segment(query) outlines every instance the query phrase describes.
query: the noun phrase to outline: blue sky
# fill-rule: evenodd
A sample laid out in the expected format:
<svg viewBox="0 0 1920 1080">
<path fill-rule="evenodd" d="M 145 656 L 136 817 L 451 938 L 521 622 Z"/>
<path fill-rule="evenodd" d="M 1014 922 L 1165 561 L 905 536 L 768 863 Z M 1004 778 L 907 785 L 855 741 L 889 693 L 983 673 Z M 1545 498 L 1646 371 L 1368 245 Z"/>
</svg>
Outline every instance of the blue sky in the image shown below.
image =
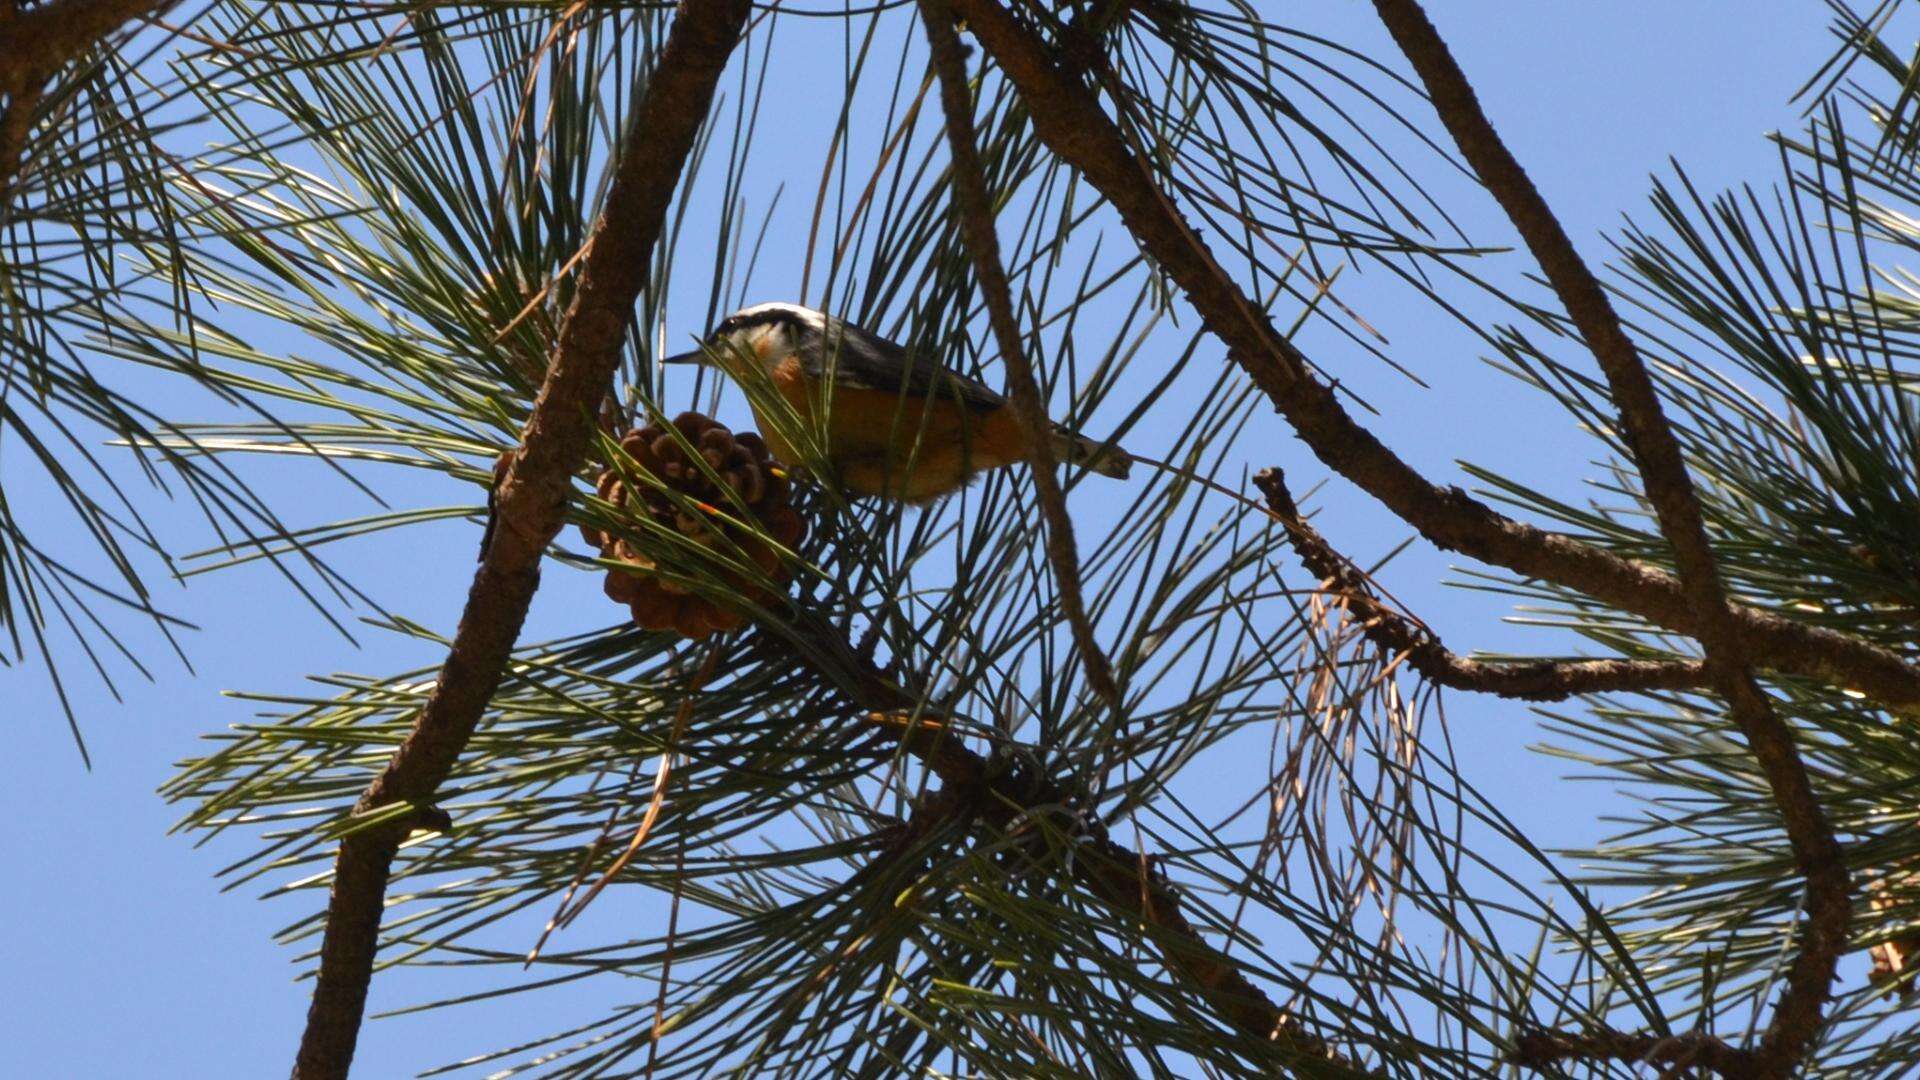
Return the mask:
<svg viewBox="0 0 1920 1080">
<path fill-rule="evenodd" d="M 254 708 L 221 690 L 292 691 L 312 672 L 391 672 L 431 657 L 367 631 L 356 648 L 293 602 L 267 572 L 242 567 L 161 599 L 202 628 L 187 639 L 194 673 L 159 662 L 154 683 L 123 681 L 121 704 L 82 678 L 73 687 L 96 767 L 83 772 L 51 694 L 35 672 L 7 669 L 0 696 L 21 755 L 0 816 L 0 858 L 13 872 L 0 906 L 0 957 L 13 992 L 0 1016 L 0 1076 L 270 1076 L 286 1070 L 307 1004 L 297 951 L 273 944 L 271 934 L 306 913 L 309 898 L 260 903 L 249 890 L 223 894 L 213 874 L 245 846 L 221 841 L 202 849 L 166 831 L 178 814 L 152 793 L 201 735 L 247 719 Z M 1795 122 L 1788 96 L 1829 50 L 1823 3 L 1801 0 L 1517 4 L 1507 0 L 1448 0 L 1432 12 L 1504 136 L 1591 258 L 1606 257 L 1601 233 L 1643 206 L 1649 178 L 1676 156 L 1704 189 L 1773 178 L 1774 155 L 1763 133 Z M 1368 370 L 1351 380 L 1390 419 L 1378 425 L 1390 444 L 1434 475 L 1457 480 L 1456 459 L 1506 465 L 1533 482 L 1570 493 L 1589 469 L 1564 417 L 1514 382 L 1486 368 L 1474 343 L 1428 308 L 1390 304 L 1391 291 L 1364 279 L 1341 288 L 1433 389 Z M 1455 699 L 1449 713 L 1469 778 L 1545 842 L 1575 844 L 1602 834 L 1595 816 L 1614 803 L 1598 785 L 1566 785 L 1561 764 L 1526 751 L 1538 732 L 1527 712 L 1504 703 Z M 590 985 L 368 1024 L 362 1038 L 357 1076 L 394 1077 L 584 1020 L 606 991 Z M 361 587 L 415 620 L 450 631 L 469 579 L 475 533 L 466 525 L 414 530 L 403 543 L 342 547 L 335 556 Z M 1438 586 L 1448 561 L 1418 548 L 1394 564 L 1388 584 L 1457 648 L 1541 649 L 1541 640 L 1497 621 L 1505 610 L 1486 596 Z M 1322 492 L 1323 528 L 1360 559 L 1390 551 L 1407 533 L 1339 484 Z M 1284 17 L 1377 56 L 1389 49 L 1364 3 L 1318 0 L 1289 6 Z M 366 511 L 303 464 L 264 469 L 302 523 Z M 460 972 L 376 980 L 374 1008 L 393 1008 L 474 984 Z M 1508 236 L 1491 205 L 1462 184 L 1441 183 L 1442 199 L 1478 240 Z M 555 587 L 536 604 L 530 635 L 579 628 L 571 603 L 594 589 Z M 1323 475 L 1291 437 L 1276 429 L 1269 440 L 1302 487 Z M 186 542 L 196 537 L 188 507 L 161 507 L 155 516 Z M 794 157 L 801 186 L 817 177 L 818 149 Z M 804 124 L 770 134 L 805 145 Z M 838 55 L 823 59 L 837 80 Z"/>
</svg>

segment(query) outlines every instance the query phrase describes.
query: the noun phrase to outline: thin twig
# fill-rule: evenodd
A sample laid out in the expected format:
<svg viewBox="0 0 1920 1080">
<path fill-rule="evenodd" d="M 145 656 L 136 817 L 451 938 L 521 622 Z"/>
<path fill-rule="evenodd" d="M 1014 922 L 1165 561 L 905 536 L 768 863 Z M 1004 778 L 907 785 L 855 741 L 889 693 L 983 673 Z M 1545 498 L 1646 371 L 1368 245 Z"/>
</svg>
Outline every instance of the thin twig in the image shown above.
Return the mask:
<svg viewBox="0 0 1920 1080">
<path fill-rule="evenodd" d="M 630 843 L 582 899 L 558 919 L 558 927 L 563 928 L 572 923 L 629 863 L 643 846 L 664 807 L 665 794 L 672 772 L 672 761 L 690 720 L 695 700 L 712 675 L 722 648 L 716 643 L 709 646 L 705 660 L 686 689 L 674 717 L 666 743 L 662 751 L 649 803 Z M 532 955 L 536 956 L 540 948 L 537 944 Z"/>
<path fill-rule="evenodd" d="M 616 159 L 592 254 L 585 262 L 545 380 L 498 493 L 498 526 L 483 554 L 446 662 L 410 733 L 355 807 L 358 815 L 400 802 L 425 803 L 446 779 L 502 679 L 535 590 L 545 550 L 559 529 L 594 430 L 594 410 L 608 391 L 636 298 L 646 281 L 665 213 L 718 81 L 742 31 L 750 6 L 747 0 L 687 0 L 675 20 Z M 299 1080 L 338 1080 L 348 1075 L 377 947 L 386 884 L 406 823 L 393 821 L 356 831 L 343 840 L 337 857 L 315 992 L 293 1075 Z"/>
<path fill-rule="evenodd" d="M 630 843 L 577 904 L 572 901 L 575 893 L 589 871 L 592 859 L 611 832 L 618 814 L 618 806 L 610 815 L 606 828 L 592 841 L 579 869 L 566 890 L 561 902 L 525 958 L 523 968 L 535 962 L 552 934 L 575 920 L 625 867 L 643 846 L 664 806 L 665 792 L 671 777 L 673 756 L 683 737 L 698 693 L 710 680 L 721 650 L 717 643 L 708 648 L 705 660 L 687 686 L 673 718 L 658 764 L 649 803 Z"/>
<path fill-rule="evenodd" d="M 1752 676 L 1748 643 L 1720 578 L 1693 483 L 1651 377 L 1606 294 L 1527 175 L 1482 112 L 1473 89 L 1417 0 L 1375 0 L 1376 10 L 1427 89 L 1437 113 L 1465 157 L 1517 229 L 1605 375 L 1626 442 L 1663 535 L 1672 546 L 1682 594 L 1694 613 L 1692 633 L 1702 644 L 1710 677 L 1764 772 L 1801 873 L 1807 878 L 1807 918 L 1799 951 L 1787 973 L 1787 987 L 1745 1075 L 1776 1078 L 1795 1072 L 1818 1030 L 1851 919 L 1848 876 L 1838 841 L 1817 797 L 1790 730 Z"/>
<path fill-rule="evenodd" d="M 537 958 L 545 942 L 558 927 L 560 919 L 572 906 L 574 897 L 590 872 L 601 848 L 611 836 L 619 820 L 621 806 L 616 797 L 600 832 L 582 854 L 581 860 L 555 909 L 523 963 L 523 968 L 529 967 Z M 628 785 L 638 778 L 638 762 L 628 772 Z M 599 781 L 598 777 L 588 790 L 590 796 L 597 787 Z"/>
<path fill-rule="evenodd" d="M 666 1000 L 669 990 L 685 882 L 685 859 L 688 837 L 682 832 L 676 845 L 674 874 L 666 936 L 656 994 L 653 1020 L 650 1028 L 645 1077 L 651 1080 L 655 1074 L 661 1037 L 664 1033 Z"/>
<path fill-rule="evenodd" d="M 1445 687 L 1531 701 L 1554 701 L 1591 693 L 1692 689 L 1707 685 L 1708 675 L 1704 661 L 1556 660 L 1486 662 L 1463 657 L 1447 649 L 1427 625 L 1390 607 L 1373 592 L 1366 574 L 1334 549 L 1299 513 L 1280 469 L 1264 469 L 1252 479 L 1266 498 L 1266 511 L 1281 524 L 1302 563 L 1342 600 L 1364 634 L 1390 657 L 1399 657 L 1429 681 Z"/>
<path fill-rule="evenodd" d="M 993 207 L 978 150 L 964 50 L 954 29 L 952 14 L 945 0 L 920 0 L 921 18 L 929 43 L 932 65 L 939 78 L 952 166 L 950 170 L 954 208 L 1008 378 L 1011 404 L 1026 437 L 1028 462 L 1045 525 L 1045 548 L 1056 580 L 1061 608 L 1067 620 L 1092 689 L 1117 718 L 1124 714 L 1124 703 L 1109 660 L 1099 644 L 1084 601 L 1076 539 L 1056 471 L 1057 465 L 1050 440 L 1051 428 L 1040 389 L 1024 349 L 999 248 Z"/>
<path fill-rule="evenodd" d="M 1223 269 L 1079 76 L 1057 65 L 1059 53 L 996 0 L 948 0 L 1019 92 L 1040 139 L 1110 201 L 1139 245 L 1175 284 L 1217 337 L 1323 463 L 1367 491 L 1438 547 L 1576 590 L 1677 632 L 1698 636 L 1706 614 L 1696 611 L 1677 577 L 1610 552 L 1506 518 L 1458 488 L 1440 486 L 1425 478 L 1351 417 L 1332 388 L 1315 378 L 1304 357 Z M 1920 714 L 1920 671 L 1889 650 L 1832 630 L 1809 626 L 1754 608 L 1738 605 L 1732 617 L 1752 660 L 1768 668 L 1823 680 L 1864 694 L 1888 708 Z"/>
</svg>

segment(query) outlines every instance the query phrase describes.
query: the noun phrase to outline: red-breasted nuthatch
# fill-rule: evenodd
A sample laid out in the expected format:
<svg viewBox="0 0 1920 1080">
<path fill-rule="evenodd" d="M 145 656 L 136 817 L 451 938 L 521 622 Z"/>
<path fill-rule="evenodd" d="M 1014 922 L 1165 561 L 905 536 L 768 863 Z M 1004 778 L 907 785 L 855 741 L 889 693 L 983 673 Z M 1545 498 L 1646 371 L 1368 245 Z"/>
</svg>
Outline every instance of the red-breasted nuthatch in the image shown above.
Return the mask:
<svg viewBox="0 0 1920 1080">
<path fill-rule="evenodd" d="M 776 393 L 798 419 L 823 436 L 822 450 L 848 492 L 920 502 L 934 500 L 964 486 L 979 472 L 1024 461 L 1031 446 L 1007 399 L 983 384 L 836 317 L 793 303 L 764 303 L 731 314 L 708 335 L 701 349 L 663 359 L 662 363 L 696 363 L 717 367 L 744 387 L 772 456 L 791 467 L 804 465 L 803 457 L 780 433 L 781 424 L 767 414 Z M 1126 478 L 1132 459 L 1118 446 L 1085 438 L 1056 424 L 1047 433 L 1057 458 L 1110 477 Z"/>
</svg>

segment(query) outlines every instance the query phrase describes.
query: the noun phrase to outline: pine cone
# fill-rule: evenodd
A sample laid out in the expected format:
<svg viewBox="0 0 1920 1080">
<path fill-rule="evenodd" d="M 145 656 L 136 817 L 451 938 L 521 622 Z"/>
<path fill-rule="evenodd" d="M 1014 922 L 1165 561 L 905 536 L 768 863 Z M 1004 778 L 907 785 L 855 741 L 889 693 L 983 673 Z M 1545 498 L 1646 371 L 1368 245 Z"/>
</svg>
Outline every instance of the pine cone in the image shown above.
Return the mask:
<svg viewBox="0 0 1920 1080">
<path fill-rule="evenodd" d="M 648 480 L 608 468 L 597 480 L 598 495 L 632 514 L 671 528 L 706 547 L 723 553 L 742 552 L 764 575 L 782 584 L 789 571 L 773 548 L 726 518 L 751 518 L 765 534 L 790 549 L 804 536 L 804 522 L 789 503 L 791 487 L 778 472 L 764 441 L 754 432 L 735 434 L 707 416 L 686 411 L 672 421 L 686 446 L 664 427 L 651 425 L 630 432 L 621 439 L 622 448 Z M 625 562 L 631 569 L 609 571 L 604 589 L 611 599 L 629 606 L 636 624 L 651 630 L 670 630 L 693 639 L 744 626 L 746 617 L 690 592 L 685 586 L 652 572 L 658 564 L 644 549 L 645 537 L 637 528 L 622 536 L 583 526 L 581 535 L 607 558 Z M 736 574 L 719 571 L 719 578 L 746 598 L 765 605 L 774 596 Z M 688 457 L 688 446 L 708 465 L 704 471 Z"/>
</svg>

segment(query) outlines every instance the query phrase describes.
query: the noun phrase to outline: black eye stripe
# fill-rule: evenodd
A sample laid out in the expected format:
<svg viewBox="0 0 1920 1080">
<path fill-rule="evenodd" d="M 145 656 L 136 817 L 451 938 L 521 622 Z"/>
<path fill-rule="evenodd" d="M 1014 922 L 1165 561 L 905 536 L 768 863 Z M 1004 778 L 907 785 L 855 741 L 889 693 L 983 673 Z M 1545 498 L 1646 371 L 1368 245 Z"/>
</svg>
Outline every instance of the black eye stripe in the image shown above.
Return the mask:
<svg viewBox="0 0 1920 1080">
<path fill-rule="evenodd" d="M 798 325 L 802 322 L 793 312 L 777 310 L 730 316 L 722 322 L 717 332 L 730 332 L 768 324 Z"/>
</svg>

